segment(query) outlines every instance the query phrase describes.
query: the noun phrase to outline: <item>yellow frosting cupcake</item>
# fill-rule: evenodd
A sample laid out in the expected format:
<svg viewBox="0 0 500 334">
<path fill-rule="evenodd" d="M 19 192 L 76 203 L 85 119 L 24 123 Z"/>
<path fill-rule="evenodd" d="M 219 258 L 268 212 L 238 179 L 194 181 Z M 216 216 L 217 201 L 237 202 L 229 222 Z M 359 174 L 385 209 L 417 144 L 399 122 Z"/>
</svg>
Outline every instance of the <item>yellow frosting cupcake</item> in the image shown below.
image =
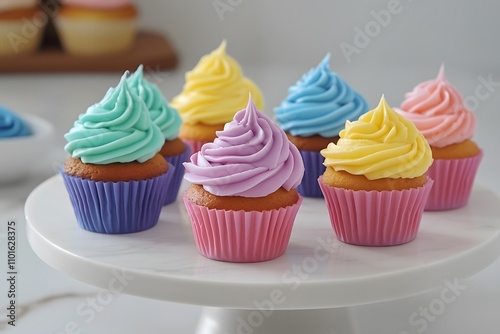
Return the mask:
<svg viewBox="0 0 500 334">
<path fill-rule="evenodd" d="M 340 132 L 337 144 L 331 143 L 320 152 L 325 158 L 324 164 L 327 168 L 323 180 L 327 184 L 355 190 L 389 190 L 419 187 L 426 182 L 425 173 L 432 163 L 432 154 L 429 145 L 426 140 L 413 124 L 390 108 L 382 96 L 378 107 L 364 114 L 355 122 L 347 121 L 345 129 Z"/>
<path fill-rule="evenodd" d="M 247 104 L 249 91 L 257 108 L 263 111 L 264 103 L 261 91 L 252 81 L 244 77 L 241 67 L 233 58 L 226 53 L 226 41 L 223 41 L 219 47 L 209 54 L 202 57 L 194 69 L 186 73 L 186 81 L 182 92 L 171 100 L 171 106 L 178 110 L 183 120 L 179 136 L 192 146 L 192 152 L 198 151 L 203 143 L 213 141 L 216 137 L 215 132 L 224 128 L 224 124 L 232 120 L 236 111 L 244 109 Z"/>
<path fill-rule="evenodd" d="M 345 129 L 341 131 L 337 144 L 331 143 L 320 152 L 325 158 L 326 170 L 319 182 L 326 199 L 332 224 L 339 239 L 348 243 L 376 246 L 401 244 L 413 240 L 416 236 L 422 213 L 433 181 L 427 178 L 425 174 L 433 160 L 429 144 L 413 123 L 407 120 L 390 108 L 382 95 L 379 106 L 360 117 L 357 121 L 351 122 L 347 121 Z"/>
</svg>

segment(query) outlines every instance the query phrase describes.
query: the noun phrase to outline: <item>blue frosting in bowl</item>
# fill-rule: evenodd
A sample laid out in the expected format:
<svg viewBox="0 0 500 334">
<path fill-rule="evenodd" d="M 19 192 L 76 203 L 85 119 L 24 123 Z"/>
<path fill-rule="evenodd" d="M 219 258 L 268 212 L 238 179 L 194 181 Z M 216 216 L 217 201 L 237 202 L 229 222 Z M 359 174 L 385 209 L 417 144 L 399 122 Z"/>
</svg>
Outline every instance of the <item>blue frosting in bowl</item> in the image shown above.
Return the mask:
<svg viewBox="0 0 500 334">
<path fill-rule="evenodd" d="M 0 138 L 10 138 L 14 137 L 27 136 L 33 134 L 30 128 L 24 120 L 15 114 L 3 107 L 0 107 Z"/>
</svg>

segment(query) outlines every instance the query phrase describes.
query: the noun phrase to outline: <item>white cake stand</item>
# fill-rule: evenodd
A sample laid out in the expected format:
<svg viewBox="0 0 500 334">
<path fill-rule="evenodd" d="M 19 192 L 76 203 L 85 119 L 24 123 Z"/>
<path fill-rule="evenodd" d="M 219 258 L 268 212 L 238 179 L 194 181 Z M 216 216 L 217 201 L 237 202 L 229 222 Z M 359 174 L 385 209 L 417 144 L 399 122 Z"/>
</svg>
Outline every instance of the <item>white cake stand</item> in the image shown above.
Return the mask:
<svg viewBox="0 0 500 334">
<path fill-rule="evenodd" d="M 358 332 L 349 309 L 353 306 L 397 299 L 423 293 L 442 285 L 474 274 L 492 263 L 500 253 L 500 200 L 493 192 L 483 187 L 475 187 L 470 203 L 466 207 L 448 212 L 425 213 L 418 238 L 407 245 L 380 248 L 353 246 L 341 243 L 334 236 L 323 200 L 319 199 L 305 199 L 299 212 L 289 246 L 285 255 L 272 261 L 250 264 L 238 264 L 213 261 L 203 257 L 197 251 L 183 204 L 179 201 L 164 208 L 157 226 L 147 231 L 125 235 L 105 235 L 88 232 L 78 226 L 60 176 L 54 176 L 37 187 L 27 199 L 25 210 L 28 223 L 28 237 L 32 248 L 41 259 L 61 272 L 82 281 L 108 290 L 112 293 L 120 292 L 155 299 L 207 306 L 198 325 L 197 334 L 228 334 L 239 333 L 266 334 L 274 333 L 303 334 L 344 334 Z"/>
</svg>

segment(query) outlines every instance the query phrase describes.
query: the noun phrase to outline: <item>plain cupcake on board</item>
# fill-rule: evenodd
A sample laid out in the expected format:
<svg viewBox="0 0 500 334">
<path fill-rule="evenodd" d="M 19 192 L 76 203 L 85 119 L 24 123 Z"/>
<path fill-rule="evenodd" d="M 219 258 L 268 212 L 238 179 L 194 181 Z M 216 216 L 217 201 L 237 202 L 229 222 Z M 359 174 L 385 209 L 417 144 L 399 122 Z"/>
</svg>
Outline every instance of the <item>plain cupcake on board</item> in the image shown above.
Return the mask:
<svg viewBox="0 0 500 334">
<path fill-rule="evenodd" d="M 202 57 L 194 69 L 186 73 L 184 86 L 182 92 L 171 100 L 171 105 L 178 110 L 183 120 L 179 137 L 190 145 L 193 152 L 197 152 L 204 143 L 211 142 L 216 138 L 215 132 L 223 129 L 225 123 L 230 122 L 237 111 L 242 109 L 246 106 L 248 99 L 248 94 L 251 93 L 258 109 L 263 111 L 264 103 L 261 91 L 251 80 L 245 77 L 239 64 L 230 56 L 226 52 L 226 41 L 223 41 L 220 46 L 209 54 Z"/>
<path fill-rule="evenodd" d="M 416 238 L 425 204 L 433 183 L 425 174 L 432 162 L 431 150 L 426 140 L 413 124 L 390 108 L 382 95 L 379 105 L 352 122 L 347 121 L 345 127 L 340 133 L 340 138 L 337 143 L 331 143 L 320 152 L 325 158 L 326 171 L 318 180 L 325 197 L 332 226 L 339 240 L 351 244 L 367 246 L 390 246 L 408 243 Z"/>
<path fill-rule="evenodd" d="M 419 84 L 410 92 L 405 95 L 405 99 L 397 111 L 402 115 L 413 122 L 426 138 L 430 145 L 434 161 L 426 174 L 435 181 L 427 202 L 426 210 L 433 211 L 447 210 L 462 207 L 466 205 L 470 197 L 476 173 L 483 155 L 482 151 L 475 142 L 471 140 L 475 131 L 476 123 L 475 115 L 467 109 L 460 94 L 446 79 L 444 73 L 444 66 L 442 66 L 436 79 L 427 81 Z"/>
<path fill-rule="evenodd" d="M 178 138 L 179 130 L 182 121 L 177 111 L 168 104 L 168 102 L 159 89 L 155 84 L 145 79 L 143 73 L 143 67 L 141 64 L 137 69 L 127 80 L 130 87 L 145 103 L 148 109 L 151 119 L 160 129 L 165 139 L 164 143 L 159 153 L 165 158 L 174 169 L 171 183 L 164 201 L 164 206 L 175 201 L 184 175 L 184 169 L 183 162 L 188 161 L 190 154 L 190 148 Z"/>
<path fill-rule="evenodd" d="M 305 175 L 298 189 L 303 196 L 310 197 L 324 197 L 317 181 L 318 177 L 324 173 L 325 169 L 320 151 L 331 142 L 337 143 L 339 133 L 344 127 L 346 120 L 354 120 L 368 111 L 368 105 L 364 98 L 350 87 L 339 75 L 329 69 L 330 54 L 327 54 L 318 66 L 305 74 L 294 86 L 290 87 L 286 99 L 274 110 L 277 122 L 286 133 L 290 141 L 299 149 L 305 165 Z"/>
<path fill-rule="evenodd" d="M 61 0 L 62 4 L 58 11 L 55 20 L 56 28 L 64 50 L 71 54 L 82 56 L 89 56 L 107 54 L 121 52 L 128 50 L 132 45 L 135 38 L 138 13 L 136 8 L 131 0 Z"/>
<path fill-rule="evenodd" d="M 270 260 L 283 254 L 288 244 L 294 221 L 302 200 L 296 189 L 302 178 L 304 171 L 303 163 L 297 148 L 289 142 L 284 132 L 276 126 L 270 118 L 258 111 L 250 97 L 246 108 L 236 113 L 233 120 L 225 125 L 223 130 L 217 132 L 217 137 L 213 143 L 204 144 L 200 151 L 191 156 L 190 162 L 185 163 L 186 170 L 185 179 L 192 183 L 185 193 L 183 197 L 192 226 L 196 244 L 200 253 L 206 257 L 217 260 L 233 262 L 254 262 Z"/>
<path fill-rule="evenodd" d="M 42 38 L 48 19 L 46 15 L 40 8 L 37 0 L 2 0 L 0 3 L 0 56 L 13 56 L 33 53 L 38 50 L 41 43 Z"/>
<path fill-rule="evenodd" d="M 167 161 L 158 153 L 166 140 L 159 127 L 152 122 L 147 108 L 143 100 L 130 89 L 126 81 L 127 71 L 122 77 L 117 87 L 109 89 L 101 101 L 89 107 L 85 113 L 81 114 L 73 126 L 65 136 L 67 143 L 64 149 L 70 154 L 62 168 L 61 173 L 79 224 L 82 228 L 94 232 L 112 234 L 138 232 L 153 227 L 158 221 L 160 213 L 172 175 Z"/>
</svg>

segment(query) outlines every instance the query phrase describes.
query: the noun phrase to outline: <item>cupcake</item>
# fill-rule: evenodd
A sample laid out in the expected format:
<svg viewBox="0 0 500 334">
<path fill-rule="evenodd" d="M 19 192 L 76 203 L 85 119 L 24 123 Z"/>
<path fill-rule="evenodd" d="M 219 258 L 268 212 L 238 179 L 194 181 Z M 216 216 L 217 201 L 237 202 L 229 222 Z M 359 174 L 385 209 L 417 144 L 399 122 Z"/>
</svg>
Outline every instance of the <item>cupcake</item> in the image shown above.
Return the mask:
<svg viewBox="0 0 500 334">
<path fill-rule="evenodd" d="M 0 2 L 0 56 L 12 56 L 33 53 L 39 48 L 45 27 L 48 21 L 48 18 L 39 7 L 36 0 L 4 0 Z"/>
<path fill-rule="evenodd" d="M 302 200 L 296 189 L 305 171 L 298 149 L 287 140 L 285 133 L 276 126 L 270 118 L 258 111 L 250 97 L 247 107 L 235 114 L 234 120 L 226 124 L 223 130 L 217 132 L 217 138 L 211 143 L 204 144 L 200 151 L 191 156 L 190 162 L 185 163 L 186 170 L 185 179 L 192 183 L 184 194 L 183 199 L 192 224 L 195 241 L 200 253 L 206 257 L 216 260 L 234 262 L 254 262 L 270 260 L 283 254 L 288 244 L 294 220 Z"/>
<path fill-rule="evenodd" d="M 368 111 L 368 105 L 364 98 L 354 90 L 334 72 L 329 69 L 330 54 L 328 54 L 316 68 L 312 69 L 301 78 L 294 86 L 290 87 L 287 98 L 274 110 L 276 119 L 280 126 L 287 134 L 289 140 L 297 146 L 304 161 L 305 169 L 305 175 L 298 189 L 303 196 L 310 197 L 323 197 L 317 181 L 318 177 L 324 173 L 325 169 L 320 151 L 331 142 L 337 143 L 339 132 L 343 129 L 346 120 L 354 120 Z"/>
<path fill-rule="evenodd" d="M 81 227 L 89 231 L 110 234 L 138 232 L 152 227 L 157 223 L 172 173 L 167 162 L 159 153 L 165 140 L 160 128 L 152 122 L 146 105 L 129 87 L 126 81 L 127 71 L 122 77 L 117 87 L 109 89 L 102 101 L 89 107 L 85 113 L 80 115 L 73 127 L 65 136 L 67 143 L 65 149 L 70 155 L 65 162 L 61 173 L 78 221 Z"/>
<path fill-rule="evenodd" d="M 141 64 L 138 68 L 127 80 L 130 87 L 145 103 L 149 111 L 150 116 L 153 122 L 160 128 L 165 140 L 163 145 L 159 153 L 165 158 L 174 169 L 171 183 L 164 201 L 164 205 L 174 202 L 177 196 L 182 180 L 184 173 L 184 168 L 182 163 L 188 161 L 191 149 L 178 138 L 179 128 L 182 122 L 181 118 L 176 110 L 168 105 L 168 101 L 164 98 L 158 87 L 154 84 L 146 80 L 143 75 L 143 67 Z"/>
<path fill-rule="evenodd" d="M 203 56 L 194 69 L 186 73 L 186 81 L 181 93 L 171 101 L 171 105 L 178 110 L 183 120 L 179 137 L 191 146 L 192 152 L 197 152 L 204 143 L 211 142 L 216 138 L 216 131 L 224 129 L 224 124 L 231 121 L 236 111 L 245 108 L 249 92 L 251 93 L 258 109 L 262 110 L 264 106 L 262 94 L 257 86 L 251 81 L 243 76 L 242 70 L 236 61 L 226 53 L 226 43 L 224 40 L 219 47 L 208 55 Z"/>
<path fill-rule="evenodd" d="M 367 246 L 389 246 L 407 243 L 416 238 L 425 204 L 433 182 L 425 173 L 432 162 L 431 151 L 428 143 L 414 125 L 390 108 L 383 97 L 378 106 L 360 117 L 357 121 L 346 121 L 345 129 L 340 132 L 337 144 L 331 143 L 320 152 L 325 158 L 324 163 L 326 167 L 325 173 L 318 180 L 325 197 L 332 226 L 339 240 L 351 244 Z"/>
<path fill-rule="evenodd" d="M 410 92 L 405 95 L 405 99 L 401 105 L 399 113 L 414 123 L 430 144 L 434 161 L 427 174 L 435 182 L 426 205 L 425 209 L 431 211 L 448 210 L 465 206 L 469 199 L 477 170 L 483 155 L 482 151 L 475 142 L 471 140 L 475 130 L 476 119 L 473 113 L 465 107 L 461 94 L 446 80 L 444 73 L 444 66 L 441 66 L 437 79 L 424 82 L 418 85 Z"/>
<path fill-rule="evenodd" d="M 82 56 L 90 56 L 122 52 L 127 50 L 132 46 L 136 32 L 137 11 L 131 0 L 115 0 L 111 1 L 89 0 L 62 0 L 62 4 L 55 19 L 56 27 L 64 50 L 71 54 Z"/>
</svg>

